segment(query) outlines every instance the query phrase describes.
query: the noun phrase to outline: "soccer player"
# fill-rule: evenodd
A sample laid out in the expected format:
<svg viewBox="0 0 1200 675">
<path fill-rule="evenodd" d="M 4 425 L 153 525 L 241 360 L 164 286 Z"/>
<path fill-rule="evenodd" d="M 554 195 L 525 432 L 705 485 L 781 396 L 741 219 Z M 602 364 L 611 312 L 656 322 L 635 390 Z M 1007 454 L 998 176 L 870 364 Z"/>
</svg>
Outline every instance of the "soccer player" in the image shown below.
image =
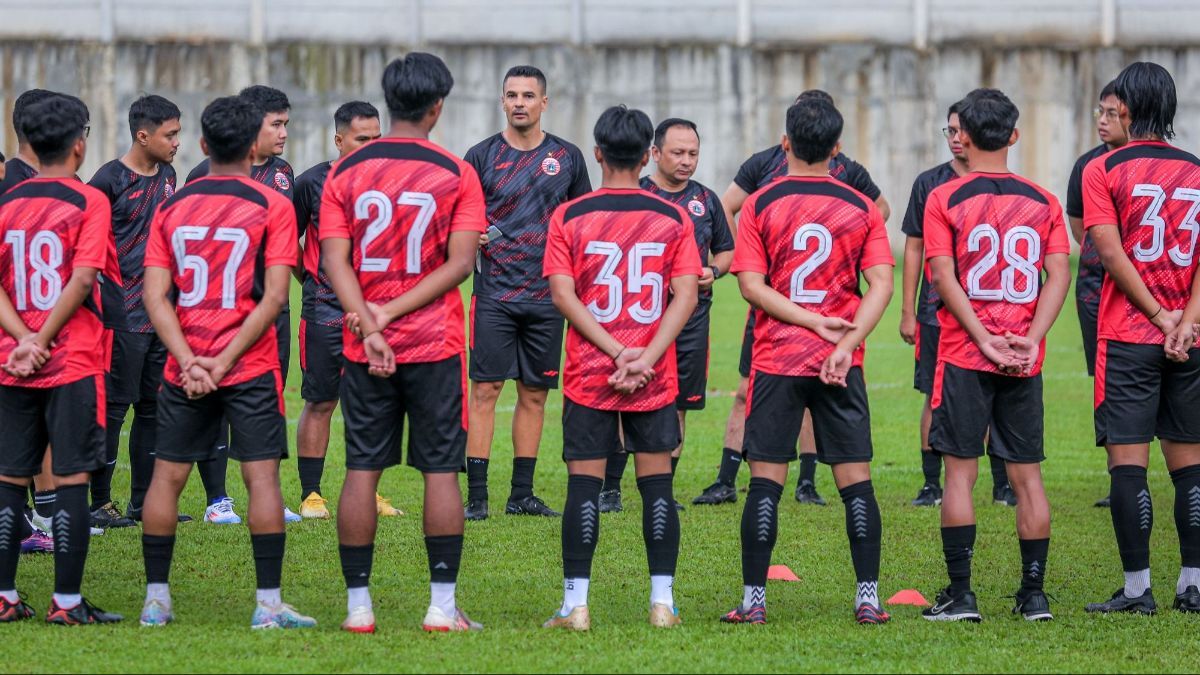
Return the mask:
<svg viewBox="0 0 1200 675">
<path fill-rule="evenodd" d="M 1200 319 L 1200 294 L 1195 256 L 1196 215 L 1200 208 L 1200 159 L 1169 144 L 1177 100 L 1174 79 L 1161 65 L 1139 61 L 1121 71 L 1114 83 L 1120 125 L 1130 142 L 1088 163 L 1083 175 L 1084 224 L 1105 269 L 1098 325 L 1095 398 L 1096 444 L 1106 446 L 1111 483 L 1111 514 L 1126 582 L 1109 601 L 1087 605 L 1087 612 L 1155 614 L 1157 608 L 1150 586 L 1150 538 L 1154 515 L 1147 477 L 1150 442 L 1158 436 L 1175 491 L 1175 517 L 1182 561 L 1174 606 L 1182 612 L 1200 612 L 1200 418 L 1196 414 L 1196 401 L 1200 399 L 1200 350 L 1195 349 L 1195 325 Z"/>
<path fill-rule="evenodd" d="M 0 196 L 18 184 L 38 175 L 39 165 L 36 153 L 24 133 L 28 110 L 35 104 L 55 95 L 55 93 L 44 89 L 31 89 L 20 94 L 14 103 L 12 117 L 13 128 L 18 142 L 17 154 L 5 163 L 5 174 L 0 183 Z"/>
<path fill-rule="evenodd" d="M 53 444 L 52 469 L 57 487 L 54 503 L 55 584 L 46 622 L 67 625 L 110 623 L 122 618 L 91 605 L 79 594 L 90 540 L 88 497 L 89 473 L 104 466 L 104 374 L 108 349 L 97 278 L 101 271 L 119 280 L 111 242 L 109 205 L 101 193 L 74 178 L 86 155 L 89 118 L 87 107 L 77 98 L 58 94 L 40 99 L 23 111 L 21 132 L 38 158 L 40 176 L 21 183 L 0 197 L 0 357 L 0 426 L 8 436 L 0 460 L 0 622 L 30 619 L 35 612 L 20 599 L 14 584 L 22 540 L 17 534 L 30 478 L 40 472 L 48 444 Z"/>
<path fill-rule="evenodd" d="M 914 506 L 936 506 L 942 502 L 941 475 L 941 458 L 930 450 L 928 438 L 931 416 L 931 400 L 940 331 L 937 316 L 939 301 L 924 261 L 924 214 L 929 193 L 935 188 L 967 173 L 966 159 L 958 135 L 960 128 L 957 102 L 949 107 L 946 126 L 943 130 L 952 159 L 920 174 L 914 182 L 901 228 L 906 237 L 904 253 L 902 312 L 900 335 L 905 342 L 916 347 L 914 388 L 927 396 L 922 410 L 920 431 L 922 466 L 924 485 L 910 504 Z"/>
<path fill-rule="evenodd" d="M 1110 82 L 1101 90 L 1098 106 L 1092 111 L 1101 143 L 1079 157 L 1070 175 L 1067 191 L 1066 212 L 1072 235 L 1081 248 L 1075 287 L 1076 306 L 1082 335 L 1087 374 L 1094 377 L 1097 340 L 1097 327 L 1104 268 L 1090 236 L 1085 233 L 1083 224 L 1084 206 L 1082 191 L 1082 178 L 1085 167 L 1092 160 L 1126 144 L 1128 140 L 1120 123 L 1119 102 L 1115 94 L 1115 82 Z M 1111 496 L 1107 495 L 1095 503 L 1096 507 L 1109 508 Z"/>
<path fill-rule="evenodd" d="M 341 402 L 345 422 L 346 476 L 338 507 L 339 555 L 348 590 L 348 615 L 342 629 L 362 633 L 375 632 L 375 619 L 368 588 L 377 523 L 375 494 L 382 471 L 401 462 L 405 417 L 409 425 L 407 462 L 422 473 L 424 481 L 424 530 L 432 599 L 422 625 L 427 632 L 481 630 L 456 604 L 455 591 L 463 544 L 464 513 L 457 476 L 465 461 L 466 438 L 465 343 L 463 306 L 458 287 L 470 275 L 481 235 L 486 231 L 485 204 L 478 177 L 470 165 L 428 140 L 454 82 L 441 58 L 415 51 L 387 65 L 381 82 L 391 119 L 389 134 L 335 162 L 326 181 L 319 218 L 323 266 L 347 315 L 351 333 L 345 338 Z"/>
<path fill-rule="evenodd" d="M 506 380 L 515 380 L 518 396 L 512 424 L 513 472 L 505 514 L 560 517 L 534 494 L 534 472 L 543 428 L 545 404 L 549 389 L 557 388 L 564 320 L 552 303 L 549 285 L 541 276 L 549 215 L 560 204 L 592 191 L 582 154 L 576 146 L 542 129 L 541 118 L 548 104 L 546 76 L 538 68 L 526 65 L 510 68 L 503 79 L 501 104 L 508 121 L 505 129 L 469 149 L 464 158 L 478 172 L 487 202 L 488 232 L 477 260 L 471 312 L 470 378 L 471 384 L 467 466 L 468 482 L 466 518 L 479 521 L 488 518 L 487 474 L 494 433 L 495 407 Z"/>
<path fill-rule="evenodd" d="M 126 527 L 141 519 L 142 504 L 153 472 L 156 437 L 157 395 L 168 353 L 153 329 L 142 300 L 145 250 L 152 219 L 160 204 L 175 193 L 176 176 L 172 163 L 179 146 L 181 112 L 175 104 L 161 96 L 147 95 L 132 102 L 128 117 L 132 143 L 126 154 L 100 167 L 89 183 L 109 199 L 122 283 L 119 293 L 124 311 L 119 326 L 114 330 L 111 368 L 106 379 L 107 454 L 105 467 L 91 475 L 92 523 L 100 527 Z M 122 515 L 112 500 L 111 487 L 125 416 L 131 405 L 135 410 L 129 438 L 131 486 L 128 517 Z"/>
<path fill-rule="evenodd" d="M 978 458 L 986 452 L 1004 460 L 1017 497 L 1016 518 L 1023 569 L 1014 612 L 1033 622 L 1052 619 L 1043 588 L 1050 538 L 1050 509 L 1043 486 L 1040 464 L 1045 458 L 1041 368 L 1044 355 L 1044 339 L 1059 313 L 1070 285 L 1069 242 L 1059 202 L 1050 192 L 1011 172 L 1007 163 L 1009 148 L 1018 141 L 1018 109 L 1000 90 L 976 89 L 959 103 L 960 128 L 958 136 L 971 173 L 934 189 L 928 197 L 924 220 L 926 254 L 943 308 L 938 312 L 941 331 L 932 401 L 931 448 L 943 457 L 946 472 L 944 498 L 941 508 L 941 536 L 950 584 L 922 615 L 932 621 L 981 621 L 981 616 L 970 583 L 976 528 L 972 494 L 978 471 Z"/>
<path fill-rule="evenodd" d="M 319 218 L 322 191 L 332 163 L 327 160 L 303 172 L 296 180 L 294 202 L 299 227 L 304 230 L 303 273 L 303 301 L 299 337 L 301 367 L 303 374 L 302 396 L 305 400 L 297 430 L 297 463 L 301 487 L 300 515 L 304 518 L 328 519 L 330 515 L 320 486 L 329 442 L 331 420 L 338 400 L 343 360 L 343 310 L 320 263 Z M 334 113 L 335 132 L 333 140 L 341 158 L 381 136 L 378 110 L 368 102 L 354 101 L 341 105 Z M 377 494 L 377 511 L 379 516 L 392 517 L 403 514 L 388 501 Z"/>
<path fill-rule="evenodd" d="M 249 178 L 264 112 L 245 97 L 223 97 L 211 102 L 201 114 L 202 148 L 211 161 L 208 175 L 190 182 L 161 205 L 153 221 L 145 253 L 145 304 L 150 320 L 169 353 L 158 398 L 158 443 L 153 476 L 144 504 L 143 547 L 147 584 L 141 624 L 158 627 L 174 620 L 168 580 L 175 543 L 178 501 L 194 462 L 212 458 L 223 418 L 228 420 L 233 438 L 228 454 L 239 461 L 249 497 L 248 519 L 257 579 L 256 606 L 250 625 L 256 629 L 312 627 L 316 623 L 282 601 L 280 592 L 285 539 L 278 461 L 287 454 L 286 421 L 283 413 L 282 382 L 274 333 L 275 317 L 285 303 L 290 275 L 296 262 L 296 226 L 292 202 Z"/>
<path fill-rule="evenodd" d="M 293 197 L 293 170 L 289 163 L 282 159 L 288 137 L 287 126 L 290 120 L 290 103 L 285 92 L 265 85 L 253 85 L 242 90 L 238 95 L 251 101 L 265 112 L 250 172 L 250 178 L 289 198 Z M 234 504 L 226 489 L 229 435 L 228 424 L 223 424 L 218 439 L 220 451 L 213 460 L 198 463 L 198 469 L 205 487 L 207 503 L 205 521 L 214 524 L 239 524 L 241 519 L 234 510 Z M 276 321 L 275 331 L 283 382 L 286 383 L 290 362 L 290 346 L 291 326 L 289 305 L 285 297 L 285 304 Z M 210 159 L 206 158 L 189 173 L 187 182 L 208 175 Z M 285 522 L 294 522 L 302 518 L 285 507 Z"/>
<path fill-rule="evenodd" d="M 721 619 L 728 623 L 766 624 L 765 585 L 778 528 L 778 509 L 790 462 L 794 460 L 804 412 L 809 410 L 819 459 L 830 466 L 845 507 L 846 528 L 856 577 L 855 618 L 862 625 L 888 622 L 877 595 L 882 525 L 869 469 L 873 453 L 867 392 L 862 369 L 865 339 L 877 324 L 893 292 L 893 262 L 883 216 L 869 198 L 828 175 L 828 163 L 838 152 L 844 119 L 830 101 L 806 96 L 789 108 L 782 147 L 788 154 L 788 174 L 751 195 L 744 204 L 733 265 L 742 293 L 757 314 L 745 434 L 745 456 L 750 465 L 751 479 L 741 523 L 744 592 L 741 604 Z M 860 275 L 869 285 L 866 294 L 859 296 Z"/>
<path fill-rule="evenodd" d="M 742 443 L 746 413 L 745 405 L 748 388 L 753 347 L 755 314 L 752 310 L 748 316 L 743 339 L 739 369 L 742 376 L 726 426 L 725 445 L 716 482 L 693 500 L 693 504 L 717 504 L 736 501 L 735 480 L 742 461 Z M 756 153 L 744 162 L 721 200 L 726 210 L 727 220 L 732 224 L 750 194 L 788 173 L 788 154 L 779 144 Z M 864 167 L 848 157 L 839 150 L 829 161 L 829 175 L 865 195 L 875 203 L 885 221 L 890 217 L 890 206 Z M 816 490 L 815 479 L 817 456 L 809 417 L 807 412 L 800 436 L 800 466 L 795 493 L 795 499 L 801 503 L 824 506 L 826 502 Z M 818 98 L 833 105 L 833 99 L 826 91 L 813 89 L 803 92 L 795 99 Z"/>
<path fill-rule="evenodd" d="M 557 207 L 551 219 L 544 269 L 556 305 L 569 322 L 564 372 L 563 455 L 569 474 L 562 527 L 563 604 L 543 627 L 585 631 L 590 629 L 588 598 L 592 563 L 599 536 L 599 499 L 608 456 L 622 448 L 633 454 L 643 506 L 643 533 L 651 581 L 649 623 L 666 629 L 681 623 L 673 598 L 673 584 L 679 550 L 680 526 L 672 488 L 671 452 L 682 444 L 675 403 L 679 392 L 674 343 L 696 306 L 701 269 L 691 221 L 685 209 L 642 191 L 638 176 L 647 163 L 655 128 L 644 112 L 619 105 L 605 110 L 594 125 L 595 156 L 603 171 L 600 190 Z"/>
</svg>

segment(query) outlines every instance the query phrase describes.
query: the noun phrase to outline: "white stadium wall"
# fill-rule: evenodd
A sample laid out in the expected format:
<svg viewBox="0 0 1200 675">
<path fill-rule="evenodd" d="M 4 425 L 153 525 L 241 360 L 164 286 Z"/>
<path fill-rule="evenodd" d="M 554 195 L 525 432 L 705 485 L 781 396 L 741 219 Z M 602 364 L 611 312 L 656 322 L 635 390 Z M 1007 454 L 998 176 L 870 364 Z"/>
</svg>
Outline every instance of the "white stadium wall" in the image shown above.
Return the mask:
<svg viewBox="0 0 1200 675">
<path fill-rule="evenodd" d="M 620 102 L 645 109 L 654 119 L 678 115 L 698 122 L 704 145 L 698 179 L 721 192 L 746 156 L 779 139 L 785 107 L 804 88 L 830 90 L 846 117 L 845 152 L 868 167 L 895 210 L 890 229 L 895 233 L 915 174 L 948 156 L 940 133 L 945 107 L 976 85 L 1001 87 L 1021 107 L 1021 137 L 1013 167 L 1062 195 L 1075 156 L 1095 143 L 1090 112 L 1096 92 L 1128 61 L 1152 58 L 1174 73 L 1180 94 L 1179 144 L 1195 151 L 1200 134 L 1200 0 L 859 0 L 841 5 L 824 0 L 364 0 L 208 0 L 188 3 L 145 0 L 0 0 L 0 94 L 5 122 L 1 146 L 10 155 L 16 143 L 7 121 L 16 95 L 33 86 L 78 93 L 92 109 L 93 135 L 85 176 L 125 148 L 127 105 L 142 92 L 159 93 L 176 101 L 184 111 L 185 141 L 175 164 L 182 175 L 199 160 L 198 115 L 207 100 L 259 81 L 287 90 L 293 105 L 287 158 L 299 171 L 333 155 L 331 113 L 343 101 L 361 97 L 383 108 L 378 82 L 386 61 L 416 47 L 445 58 L 457 81 L 434 139 L 459 153 L 502 126 L 498 79 L 509 66 L 530 62 L 548 72 L 551 101 L 545 127 L 589 149 L 591 124 L 603 107 Z"/>
</svg>

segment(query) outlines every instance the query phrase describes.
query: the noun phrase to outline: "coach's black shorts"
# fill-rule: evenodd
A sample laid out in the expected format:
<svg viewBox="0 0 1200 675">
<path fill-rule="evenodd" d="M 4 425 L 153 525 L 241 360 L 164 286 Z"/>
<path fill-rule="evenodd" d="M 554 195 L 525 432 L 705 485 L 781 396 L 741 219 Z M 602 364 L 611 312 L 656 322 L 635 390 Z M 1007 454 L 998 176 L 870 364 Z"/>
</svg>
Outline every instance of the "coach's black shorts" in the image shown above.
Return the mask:
<svg viewBox="0 0 1200 675">
<path fill-rule="evenodd" d="M 1087 371 L 1089 376 L 1095 376 L 1097 344 L 1097 327 L 1099 308 L 1099 298 L 1094 296 L 1090 299 L 1082 298 L 1077 294 L 1076 299 L 1077 313 L 1080 325 Z"/>
<path fill-rule="evenodd" d="M 158 428 L 156 458 L 181 463 L 202 462 L 218 457 L 218 439 L 223 420 L 227 420 L 230 436 L 228 456 L 240 462 L 279 459 L 288 457 L 287 426 L 283 407 L 281 374 L 277 371 L 271 371 L 240 384 L 219 387 L 217 391 L 195 400 L 189 399 L 184 389 L 164 380 L 158 396 Z"/>
<path fill-rule="evenodd" d="M 739 365 L 739 372 L 742 378 L 749 378 L 751 373 L 755 323 L 756 323 L 754 310 L 752 309 L 749 313 L 746 321 L 741 349 Z"/>
<path fill-rule="evenodd" d="M 105 429 L 106 423 L 104 375 L 96 374 L 59 387 L 37 388 L 0 385 L 0 431 L 5 439 L 0 444 L 0 474 L 15 477 L 31 477 L 40 473 L 47 445 L 53 445 L 52 474 L 63 476 L 94 471 L 105 465 L 106 445 Z"/>
<path fill-rule="evenodd" d="M 1095 385 L 1095 428 L 1097 445 L 1150 443 L 1154 438 L 1184 443 L 1200 443 L 1200 349 L 1191 349 L 1188 362 L 1180 364 L 1167 359 L 1162 345 L 1133 344 L 1101 339 L 1098 346 Z"/>
<path fill-rule="evenodd" d="M 475 295 L 472 299 L 471 318 L 470 380 L 478 382 L 499 382 L 517 380 L 530 387 L 544 389 L 557 389 L 560 369 L 564 326 L 564 318 L 552 304 L 504 302 Z"/>
<path fill-rule="evenodd" d="M 922 323 L 918 323 L 915 370 L 914 377 L 914 388 L 927 396 L 932 395 L 937 362 L 938 347 L 940 338 L 940 327 L 936 325 L 929 325 Z"/>
<path fill-rule="evenodd" d="M 750 378 L 743 452 L 748 460 L 776 463 L 786 463 L 797 459 L 797 443 L 805 410 L 811 414 L 819 461 L 828 464 L 871 461 L 873 455 L 868 398 L 862 368 L 854 367 L 849 370 L 846 388 L 823 384 L 817 376 L 786 376 L 754 371 Z"/>
<path fill-rule="evenodd" d="M 344 365 L 341 393 L 341 404 L 345 431 L 346 469 L 379 471 L 401 463 L 405 416 L 409 421 L 408 464 L 424 473 L 446 473 L 461 471 L 465 464 L 466 442 L 466 399 L 462 354 L 438 362 L 396 364 L 396 373 L 386 378 L 370 376 L 367 365 L 347 360 Z"/>
<path fill-rule="evenodd" d="M 676 401 L 676 409 L 681 410 L 701 410 L 705 408 L 709 360 L 709 330 L 710 326 L 709 303 L 703 303 L 692 316 L 682 330 L 675 344 L 679 391 Z"/>
<path fill-rule="evenodd" d="M 111 366 L 106 381 L 108 403 L 124 406 L 132 405 L 141 401 L 154 401 L 157 397 L 167 357 L 166 349 L 155 333 L 138 333 L 114 330 Z"/>
<path fill-rule="evenodd" d="M 929 439 L 930 446 L 936 453 L 964 458 L 979 458 L 988 453 L 1009 463 L 1037 463 L 1044 460 L 1044 429 L 1043 382 L 1040 374 L 1032 377 L 1018 377 L 967 369 L 939 361 L 932 400 L 932 421 Z"/>
<path fill-rule="evenodd" d="M 300 362 L 303 378 L 301 391 L 303 400 L 312 403 L 334 401 L 338 400 L 343 366 L 343 329 L 339 326 L 329 326 L 301 319 L 299 334 Z"/>
<path fill-rule="evenodd" d="M 658 453 L 674 451 L 682 442 L 676 408 L 673 404 L 645 412 L 599 410 L 585 406 L 564 398 L 563 422 L 563 460 L 567 461 L 603 459 L 622 449 L 622 432 L 625 451 L 631 453 Z"/>
</svg>

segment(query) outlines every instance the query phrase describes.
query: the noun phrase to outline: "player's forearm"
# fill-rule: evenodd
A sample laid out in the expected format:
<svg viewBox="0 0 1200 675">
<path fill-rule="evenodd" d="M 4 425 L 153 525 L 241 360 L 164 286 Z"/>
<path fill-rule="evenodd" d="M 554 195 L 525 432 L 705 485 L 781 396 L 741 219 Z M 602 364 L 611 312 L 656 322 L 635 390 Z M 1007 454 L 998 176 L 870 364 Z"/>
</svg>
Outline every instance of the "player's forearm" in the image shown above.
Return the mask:
<svg viewBox="0 0 1200 675">
<path fill-rule="evenodd" d="M 626 346 L 609 333 L 595 318 L 578 297 L 571 282 L 569 288 L 556 288 L 555 277 L 551 277 L 552 298 L 555 306 L 576 332 L 611 358 L 616 359 Z"/>
<path fill-rule="evenodd" d="M 868 291 L 863 297 L 855 314 L 853 322 L 857 327 L 845 335 L 838 343 L 841 348 L 852 351 L 862 344 L 879 323 L 894 293 L 893 269 L 891 265 L 880 265 L 866 269 L 864 273 L 868 283 Z"/>
<path fill-rule="evenodd" d="M 721 275 L 727 274 L 732 264 L 733 255 L 733 251 L 723 251 L 714 255 L 712 259 L 711 266 L 716 267 Z"/>
<path fill-rule="evenodd" d="M 915 314 L 916 298 L 919 287 L 919 280 L 922 270 L 924 249 L 922 237 L 906 237 L 904 256 L 904 266 L 902 272 L 902 313 L 907 314 Z"/>
<path fill-rule="evenodd" d="M 693 275 L 672 278 L 671 283 L 673 293 L 654 336 L 643 352 L 643 359 L 648 363 L 656 363 L 676 340 L 693 313 L 698 300 L 698 292 L 697 277 Z"/>
<path fill-rule="evenodd" d="M 0 288 L 0 328 L 18 341 L 33 333 L 23 321 L 4 290 Z"/>
<path fill-rule="evenodd" d="M 783 322 L 811 329 L 815 327 L 821 318 L 819 314 L 812 312 L 801 307 L 768 285 L 763 280 L 763 275 L 759 274 L 753 279 L 748 278 L 748 273 L 739 273 L 738 277 L 740 289 L 744 298 L 754 307 L 763 311 L 772 317 Z"/>
<path fill-rule="evenodd" d="M 1065 302 L 1071 284 L 1068 254 L 1054 254 L 1046 257 L 1044 266 L 1047 276 L 1039 294 L 1036 308 L 1027 337 L 1032 341 L 1040 343 L 1045 337 L 1057 319 Z"/>
<path fill-rule="evenodd" d="M 1095 231 L 1101 228 L 1093 228 L 1093 241 L 1106 272 L 1113 280 L 1117 287 L 1135 307 L 1147 317 L 1153 316 L 1162 308 L 1161 304 L 1151 293 L 1133 264 L 1127 256 L 1116 232 L 1116 226 L 1101 226 L 1104 228 L 1112 227 L 1113 233 L 1101 232 L 1099 237 Z"/>
<path fill-rule="evenodd" d="M 47 349 L 73 315 L 82 305 L 92 291 L 99 271 L 95 268 L 80 267 L 74 270 L 60 297 L 41 328 L 38 332 L 36 341 L 42 348 Z"/>
<path fill-rule="evenodd" d="M 431 303 L 442 297 L 449 291 L 458 287 L 470 276 L 472 265 L 471 261 L 456 260 L 452 258 L 427 275 L 411 289 L 384 305 L 382 310 L 389 321 L 394 321 Z"/>
<path fill-rule="evenodd" d="M 263 297 L 243 322 L 233 339 L 219 355 L 218 360 L 227 370 L 273 326 L 287 300 L 288 282 L 291 272 L 290 266 L 284 265 L 270 266 L 266 271 L 266 279 Z"/>
<path fill-rule="evenodd" d="M 345 312 L 359 316 L 362 333 L 366 335 L 383 330 L 376 323 L 372 312 L 368 311 L 358 279 L 350 261 L 350 241 L 346 239 L 328 239 L 321 242 L 322 252 L 322 264 L 338 299 Z"/>
<path fill-rule="evenodd" d="M 147 267 L 145 276 L 143 302 L 149 318 L 157 336 L 162 342 L 172 356 L 181 367 L 194 358 L 194 353 L 185 337 L 176 312 L 168 296 L 171 289 L 169 280 L 165 282 L 156 278 L 159 272 L 167 274 L 165 269 Z"/>
<path fill-rule="evenodd" d="M 1189 300 L 1183 311 L 1180 325 L 1194 325 L 1200 322 L 1200 274 L 1194 274 L 1191 289 Z"/>
<path fill-rule="evenodd" d="M 943 304 L 978 346 L 987 340 L 990 334 L 976 315 L 965 292 L 957 279 L 952 259 L 946 256 L 930 259 L 934 286 Z"/>
<path fill-rule="evenodd" d="M 1076 243 L 1082 246 L 1085 235 L 1082 218 L 1070 216 L 1068 216 L 1068 221 L 1071 233 L 1073 238 Z"/>
</svg>

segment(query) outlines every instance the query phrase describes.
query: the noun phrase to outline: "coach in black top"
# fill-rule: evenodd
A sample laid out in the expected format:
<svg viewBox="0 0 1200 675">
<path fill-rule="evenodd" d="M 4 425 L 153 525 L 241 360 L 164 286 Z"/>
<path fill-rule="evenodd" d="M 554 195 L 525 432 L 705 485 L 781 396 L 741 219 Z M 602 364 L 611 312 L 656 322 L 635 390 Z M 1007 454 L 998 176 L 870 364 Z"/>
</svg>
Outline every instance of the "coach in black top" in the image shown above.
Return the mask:
<svg viewBox="0 0 1200 675">
<path fill-rule="evenodd" d="M 583 157 L 577 147 L 541 129 L 541 116 L 548 103 L 545 74 L 533 66 L 512 67 L 503 79 L 502 106 L 508 120 L 506 129 L 471 148 L 463 158 L 477 170 L 485 193 L 489 228 L 477 259 L 471 315 L 470 373 L 471 385 L 467 468 L 468 476 L 467 519 L 480 520 L 488 517 L 487 471 L 493 437 L 496 402 L 506 380 L 517 380 L 518 400 L 513 423 L 514 458 L 512 488 L 505 513 L 559 516 L 533 494 L 533 475 L 543 427 L 544 407 L 548 390 L 557 387 L 561 358 L 563 319 L 553 305 L 547 281 L 541 275 L 549 218 L 557 205 L 592 191 Z"/>
</svg>

